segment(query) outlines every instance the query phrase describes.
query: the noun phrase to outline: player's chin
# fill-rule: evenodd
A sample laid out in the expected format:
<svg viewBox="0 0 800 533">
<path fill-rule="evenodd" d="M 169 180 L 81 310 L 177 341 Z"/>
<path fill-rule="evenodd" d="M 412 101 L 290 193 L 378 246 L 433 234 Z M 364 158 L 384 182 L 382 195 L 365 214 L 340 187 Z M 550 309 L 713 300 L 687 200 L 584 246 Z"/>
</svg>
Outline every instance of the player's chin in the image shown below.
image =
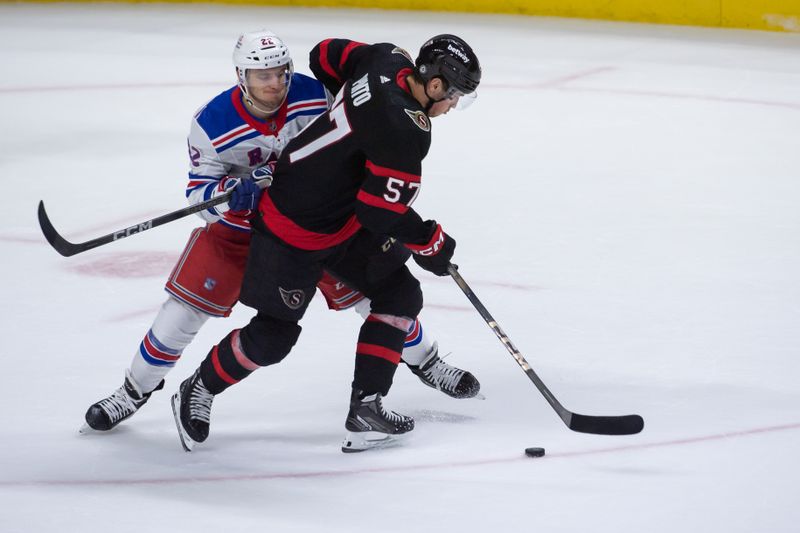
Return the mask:
<svg viewBox="0 0 800 533">
<path fill-rule="evenodd" d="M 282 94 L 275 94 L 263 95 L 261 99 L 262 102 L 270 107 L 276 107 L 280 105 L 284 99 L 285 95 L 281 93 Z"/>
<path fill-rule="evenodd" d="M 430 109 L 428 113 L 429 118 L 433 118 L 438 117 L 447 114 L 452 108 L 452 107 L 449 101 L 439 101 L 434 104 Z"/>
</svg>

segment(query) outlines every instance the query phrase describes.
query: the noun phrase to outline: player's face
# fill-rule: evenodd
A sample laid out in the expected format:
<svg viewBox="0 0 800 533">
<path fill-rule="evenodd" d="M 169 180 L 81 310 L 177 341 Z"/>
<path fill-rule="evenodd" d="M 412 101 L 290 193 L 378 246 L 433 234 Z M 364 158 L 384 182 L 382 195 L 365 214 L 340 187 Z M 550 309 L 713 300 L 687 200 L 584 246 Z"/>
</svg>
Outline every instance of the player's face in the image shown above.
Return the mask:
<svg viewBox="0 0 800 533">
<path fill-rule="evenodd" d="M 447 83 L 443 80 L 438 78 L 431 80 L 428 94 L 434 99 L 438 101 L 432 105 L 427 115 L 432 118 L 446 114 L 452 109 L 462 110 L 469 106 L 477 96 L 474 92 L 469 94 L 465 94 L 452 87 L 448 87 Z"/>
<path fill-rule="evenodd" d="M 277 109 L 284 101 L 288 88 L 290 77 L 291 76 L 287 65 L 268 69 L 248 69 L 246 73 L 246 82 L 247 90 L 251 98 L 253 98 L 259 106 L 269 110 Z"/>
<path fill-rule="evenodd" d="M 428 112 L 428 116 L 432 118 L 446 114 L 458 104 L 459 98 L 460 97 L 456 96 L 455 97 L 443 99 L 433 104 Z"/>
</svg>

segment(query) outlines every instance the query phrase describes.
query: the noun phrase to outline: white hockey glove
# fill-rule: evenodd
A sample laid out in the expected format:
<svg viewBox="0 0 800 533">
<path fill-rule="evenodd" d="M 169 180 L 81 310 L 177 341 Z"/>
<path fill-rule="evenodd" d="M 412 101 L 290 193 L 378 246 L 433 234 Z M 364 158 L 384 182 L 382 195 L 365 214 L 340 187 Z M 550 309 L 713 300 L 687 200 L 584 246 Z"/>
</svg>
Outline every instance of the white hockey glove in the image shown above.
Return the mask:
<svg viewBox="0 0 800 533">
<path fill-rule="evenodd" d="M 252 178 L 262 190 L 272 184 L 274 169 L 275 169 L 276 162 L 272 161 L 263 166 L 255 169 L 250 173 Z"/>
</svg>

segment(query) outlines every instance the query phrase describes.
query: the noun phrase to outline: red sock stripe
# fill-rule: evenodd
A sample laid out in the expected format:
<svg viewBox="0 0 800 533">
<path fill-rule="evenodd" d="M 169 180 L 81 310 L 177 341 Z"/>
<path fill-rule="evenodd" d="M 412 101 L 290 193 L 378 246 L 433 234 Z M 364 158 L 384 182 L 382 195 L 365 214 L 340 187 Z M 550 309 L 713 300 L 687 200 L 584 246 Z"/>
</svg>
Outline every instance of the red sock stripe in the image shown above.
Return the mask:
<svg viewBox="0 0 800 533">
<path fill-rule="evenodd" d="M 220 378 L 227 383 L 231 385 L 235 384 L 239 381 L 231 377 L 222 367 L 219 360 L 218 351 L 218 346 L 215 345 L 212 350 L 211 357 L 213 367 L 215 371 Z"/>
<path fill-rule="evenodd" d="M 156 359 L 171 362 L 177 361 L 180 358 L 181 354 L 174 355 L 161 350 L 153 344 L 150 338 L 150 332 L 143 338 L 143 343 L 147 352 L 147 354 Z"/>
<path fill-rule="evenodd" d="M 364 343 L 357 343 L 357 355 L 367 355 L 382 358 L 396 365 L 399 364 L 401 357 L 401 353 L 379 345 Z"/>
<path fill-rule="evenodd" d="M 406 337 L 406 341 L 412 341 L 416 339 L 420 332 L 420 324 L 418 320 L 415 320 L 413 326 L 413 327 Z"/>
<path fill-rule="evenodd" d="M 408 318 L 392 315 L 375 313 L 371 313 L 366 320 L 368 322 L 377 322 L 389 325 L 407 333 L 411 328 L 414 321 Z"/>
</svg>

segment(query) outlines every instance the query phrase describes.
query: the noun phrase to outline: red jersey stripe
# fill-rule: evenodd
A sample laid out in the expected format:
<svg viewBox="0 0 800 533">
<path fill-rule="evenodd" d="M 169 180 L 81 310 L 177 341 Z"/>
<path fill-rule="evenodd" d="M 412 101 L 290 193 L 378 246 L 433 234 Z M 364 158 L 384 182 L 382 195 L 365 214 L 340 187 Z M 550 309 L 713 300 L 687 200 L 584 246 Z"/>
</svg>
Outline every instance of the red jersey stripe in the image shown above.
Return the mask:
<svg viewBox="0 0 800 533">
<path fill-rule="evenodd" d="M 344 50 L 339 64 L 339 69 L 343 69 L 349 55 L 353 49 L 366 45 L 364 43 L 353 41 L 346 46 Z"/>
<path fill-rule="evenodd" d="M 332 39 L 328 39 L 320 42 L 320 64 L 327 74 L 331 76 L 339 82 L 341 82 L 341 79 L 333 69 L 329 62 L 328 57 L 328 47 Z"/>
<path fill-rule="evenodd" d="M 228 140 L 232 138 L 242 134 L 251 129 L 250 125 L 244 125 L 228 133 L 228 134 L 223 137 L 215 139 L 212 143 L 213 146 L 216 147 Z"/>
<path fill-rule="evenodd" d="M 292 104 L 288 106 L 287 111 L 290 113 L 303 108 L 310 107 L 318 107 L 323 106 L 327 107 L 327 100 L 321 99 L 316 100 Z"/>
<path fill-rule="evenodd" d="M 419 183 L 421 180 L 421 176 L 377 165 L 367 159 L 365 166 L 373 175 L 383 177 L 392 177 L 408 182 Z"/>
<path fill-rule="evenodd" d="M 357 200 L 369 206 L 388 210 L 397 213 L 402 214 L 406 213 L 409 209 L 407 205 L 400 203 L 392 203 L 385 200 L 384 198 L 370 194 L 360 189 L 356 197 Z"/>
<path fill-rule="evenodd" d="M 267 189 L 262 196 L 259 206 L 263 222 L 270 231 L 286 243 L 294 247 L 305 250 L 321 250 L 335 246 L 345 241 L 354 235 L 362 227 L 355 215 L 351 216 L 341 229 L 332 234 L 323 234 L 307 230 L 299 226 L 279 211 L 273 203 Z"/>
</svg>

